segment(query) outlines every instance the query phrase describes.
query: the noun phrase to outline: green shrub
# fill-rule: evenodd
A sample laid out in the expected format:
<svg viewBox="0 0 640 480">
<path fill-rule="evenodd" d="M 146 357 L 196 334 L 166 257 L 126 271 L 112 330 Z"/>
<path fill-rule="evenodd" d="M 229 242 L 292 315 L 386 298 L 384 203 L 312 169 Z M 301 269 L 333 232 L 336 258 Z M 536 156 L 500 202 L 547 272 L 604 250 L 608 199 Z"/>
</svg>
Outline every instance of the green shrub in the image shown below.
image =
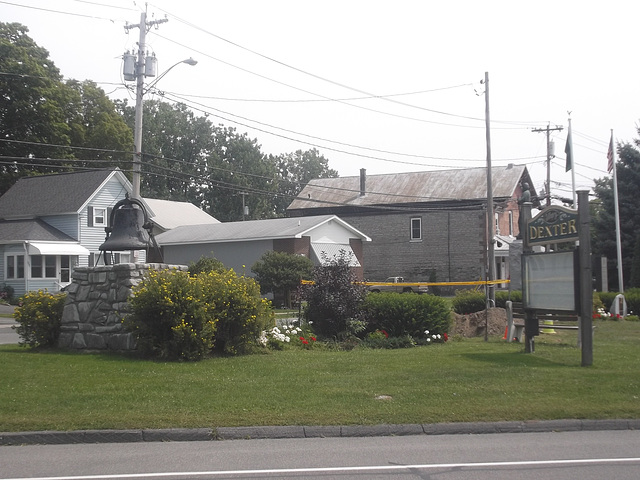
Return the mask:
<svg viewBox="0 0 640 480">
<path fill-rule="evenodd" d="M 127 317 L 126 324 L 128 329 L 134 332 L 139 350 L 146 355 L 171 360 L 200 360 L 215 350 L 223 353 L 243 353 L 258 343 L 257 339 L 268 324 L 273 322 L 269 302 L 260 298 L 258 285 L 251 278 L 239 277 L 231 269 L 223 272 L 211 271 L 192 276 L 186 272 L 175 270 L 152 271 L 134 290 L 134 294 L 130 301 L 134 312 Z"/>
<path fill-rule="evenodd" d="M 19 299 L 19 306 L 15 310 L 14 317 L 18 325 L 15 329 L 17 333 L 21 338 L 20 345 L 28 345 L 32 347 L 53 347 L 57 345 L 64 306 L 66 298 L 66 293 L 51 294 L 45 291 L 40 290 L 36 292 L 28 292 Z"/>
<path fill-rule="evenodd" d="M 394 293 L 381 293 L 368 295 L 362 306 L 363 315 L 369 326 L 369 332 L 384 331 L 391 338 L 402 338 L 408 336 L 416 340 L 427 337 L 426 330 L 431 335 L 441 335 L 448 332 L 451 322 L 451 311 L 447 301 L 443 298 L 432 295 L 404 294 Z"/>
<path fill-rule="evenodd" d="M 522 302 L 522 292 L 518 290 L 514 290 L 512 291 L 499 291 L 495 292 L 495 306 L 501 308 L 506 308 L 506 301 L 511 300 L 509 301 L 516 302 Z"/>
<path fill-rule="evenodd" d="M 0 301 L 9 303 L 13 300 L 14 294 L 14 289 L 11 285 L 3 284 L 0 288 Z"/>
<path fill-rule="evenodd" d="M 467 314 L 485 310 L 486 306 L 486 296 L 484 291 L 468 289 L 466 290 L 457 290 L 455 297 L 451 300 L 454 311 L 459 314 Z"/>
<path fill-rule="evenodd" d="M 221 272 L 212 272 L 199 274 L 195 278 L 202 285 L 203 299 L 208 306 L 208 311 L 217 321 L 217 329 L 214 346 L 216 352 L 228 354 L 238 354 L 247 353 L 260 344 L 258 341 L 263 331 L 275 324 L 274 316 L 270 302 L 260 297 L 260 288 L 256 281 L 249 277 L 239 276 L 232 270 Z"/>
<path fill-rule="evenodd" d="M 209 312 L 208 307 L 202 300 L 203 293 L 199 285 L 187 272 L 175 270 L 152 271 L 133 290 L 133 296 L 130 300 L 133 311 L 125 321 L 127 328 L 133 332 L 137 339 L 137 349 L 144 354 L 153 357 L 174 360 L 198 360 L 209 353 L 213 345 L 217 319 Z"/>
<path fill-rule="evenodd" d="M 312 322 L 314 331 L 323 338 L 345 338 L 356 333 L 362 324 L 360 317 L 360 307 L 367 294 L 367 287 L 358 282 L 350 265 L 352 257 L 343 250 L 340 254 L 331 258 L 326 257 L 323 252 L 323 264 L 314 268 L 312 273 L 313 283 L 305 286 L 302 290 L 302 295 L 307 303 L 303 315 L 308 322 Z"/>
<path fill-rule="evenodd" d="M 627 313 L 640 314 L 640 288 L 630 288 L 625 293 L 625 298 L 627 305 Z"/>
<path fill-rule="evenodd" d="M 195 275 L 199 273 L 206 273 L 214 271 L 217 272 L 223 272 L 227 270 L 227 269 L 221 261 L 213 257 L 207 257 L 203 256 L 196 262 L 192 262 L 189 264 L 188 271 L 190 275 Z"/>
<path fill-rule="evenodd" d="M 618 295 L 618 292 L 599 292 L 598 294 L 601 301 L 604 307 L 604 310 L 608 312 L 610 309 L 616 296 Z"/>
</svg>

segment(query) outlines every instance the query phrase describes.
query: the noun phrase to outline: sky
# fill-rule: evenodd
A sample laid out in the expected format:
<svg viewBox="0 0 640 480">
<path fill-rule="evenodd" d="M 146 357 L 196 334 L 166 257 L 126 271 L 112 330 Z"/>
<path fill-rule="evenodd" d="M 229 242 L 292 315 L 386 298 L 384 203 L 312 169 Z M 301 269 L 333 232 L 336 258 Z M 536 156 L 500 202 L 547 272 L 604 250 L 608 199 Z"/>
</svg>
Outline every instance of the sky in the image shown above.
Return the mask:
<svg viewBox="0 0 640 480">
<path fill-rule="evenodd" d="M 491 166 L 527 165 L 538 193 L 547 179 L 547 135 L 534 130 L 550 128 L 555 153 L 550 169 L 552 195 L 571 197 L 573 172 L 565 172 L 565 149 L 569 116 L 572 123 L 575 189 L 591 189 L 594 179 L 607 176 L 607 151 L 612 129 L 616 143 L 637 140 L 640 115 L 640 64 L 636 58 L 640 2 L 613 0 L 606 2 L 563 0 L 528 2 L 509 0 L 468 1 L 390 0 L 188 0 L 177 1 L 90 0 L 0 0 L 0 21 L 25 24 L 36 43 L 46 49 L 64 77 L 97 82 L 111 98 L 135 102 L 134 83 L 123 81 L 123 53 L 138 50 L 140 15 L 146 8 L 147 20 L 168 20 L 152 27 L 146 35 L 146 50 L 158 58 L 158 74 L 172 68 L 155 86 L 163 95 L 149 91 L 144 97 L 184 102 L 197 113 L 256 139 L 263 152 L 273 155 L 317 148 L 341 176 L 355 176 L 364 168 L 368 175 L 487 166 L 486 106 L 490 117 Z M 191 57 L 199 62 L 194 66 L 176 63 Z"/>
</svg>

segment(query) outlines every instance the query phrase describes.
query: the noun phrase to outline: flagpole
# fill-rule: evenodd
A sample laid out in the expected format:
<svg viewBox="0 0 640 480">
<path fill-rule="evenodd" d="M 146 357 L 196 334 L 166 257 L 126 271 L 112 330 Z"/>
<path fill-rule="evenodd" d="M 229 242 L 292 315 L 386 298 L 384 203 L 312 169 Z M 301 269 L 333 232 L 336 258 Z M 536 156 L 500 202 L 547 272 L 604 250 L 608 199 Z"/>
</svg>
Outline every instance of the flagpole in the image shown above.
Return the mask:
<svg viewBox="0 0 640 480">
<path fill-rule="evenodd" d="M 613 182 L 614 204 L 615 214 L 616 236 L 617 258 L 618 286 L 620 293 L 624 293 L 623 276 L 622 261 L 621 244 L 620 223 L 619 212 L 618 193 L 617 180 L 616 149 L 614 145 L 613 129 L 611 129 L 611 138 L 609 147 L 608 158 L 610 154 L 609 164 L 612 168 L 610 170 L 613 174 Z"/>
<path fill-rule="evenodd" d="M 573 156 L 572 129 L 571 123 L 571 119 L 569 116 L 568 121 L 568 130 L 567 143 L 565 148 L 565 152 L 567 159 L 566 166 L 566 170 L 571 169 L 572 177 L 572 192 L 573 208 L 577 210 L 577 195 L 575 185 L 575 164 Z"/>
</svg>

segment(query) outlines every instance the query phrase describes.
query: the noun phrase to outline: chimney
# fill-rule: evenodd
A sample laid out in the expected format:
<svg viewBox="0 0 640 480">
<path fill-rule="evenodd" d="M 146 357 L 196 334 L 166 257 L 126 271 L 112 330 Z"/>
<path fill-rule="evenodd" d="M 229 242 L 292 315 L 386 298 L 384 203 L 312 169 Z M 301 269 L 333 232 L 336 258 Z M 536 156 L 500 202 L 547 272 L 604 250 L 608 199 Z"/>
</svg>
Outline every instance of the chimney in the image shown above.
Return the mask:
<svg viewBox="0 0 640 480">
<path fill-rule="evenodd" d="M 366 169 L 361 167 L 360 172 L 360 196 L 364 196 L 366 192 Z"/>
</svg>

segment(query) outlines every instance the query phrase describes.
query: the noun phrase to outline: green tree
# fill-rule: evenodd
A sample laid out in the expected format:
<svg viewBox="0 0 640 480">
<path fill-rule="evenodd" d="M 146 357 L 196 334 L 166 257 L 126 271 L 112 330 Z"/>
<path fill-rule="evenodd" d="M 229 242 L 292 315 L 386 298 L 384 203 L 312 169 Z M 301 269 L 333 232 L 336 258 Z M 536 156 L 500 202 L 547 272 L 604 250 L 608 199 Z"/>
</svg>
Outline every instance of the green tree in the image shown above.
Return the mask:
<svg viewBox="0 0 640 480">
<path fill-rule="evenodd" d="M 291 308 L 291 293 L 299 287 L 301 280 L 310 280 L 313 267 L 313 262 L 305 256 L 301 255 L 296 255 L 283 252 L 268 251 L 250 268 L 256 275 L 256 280 L 260 285 L 262 293 L 271 292 L 274 294 L 274 302 L 277 306 L 281 301 L 286 307 Z"/>
<path fill-rule="evenodd" d="M 210 182 L 202 186 L 200 194 L 201 203 L 210 214 L 221 221 L 237 221 L 245 219 L 256 219 L 273 218 L 277 214 L 273 199 L 276 192 L 277 171 L 261 151 L 256 139 L 251 139 L 245 134 L 238 134 L 235 128 L 225 127 L 217 127 L 214 133 L 215 140 L 213 152 L 207 160 L 207 167 L 211 170 Z M 243 213 L 243 204 L 248 208 L 248 216 Z"/>
<path fill-rule="evenodd" d="M 0 70 L 3 74 L 0 78 L 0 128 L 3 140 L 0 144 L 0 154 L 3 158 L 1 169 L 0 194 L 4 193 L 17 179 L 25 175 L 55 171 L 52 166 L 61 164 L 58 160 L 33 161 L 33 159 L 60 159 L 70 156 L 70 151 L 63 147 L 51 147 L 44 144 L 68 146 L 71 140 L 71 130 L 68 124 L 64 108 L 69 92 L 62 81 L 62 76 L 49 57 L 48 51 L 36 44 L 27 34 L 29 28 L 16 23 L 0 23 Z"/>
<path fill-rule="evenodd" d="M 198 205 L 199 185 L 214 173 L 206 170 L 206 160 L 213 150 L 213 125 L 204 117 L 198 117 L 183 104 L 172 104 L 156 100 L 148 100 L 143 102 L 142 171 L 140 185 L 141 195 L 145 197 L 177 201 L 187 201 Z M 117 101 L 117 107 L 124 119 L 132 130 L 135 125 L 135 108 L 126 101 Z"/>
<path fill-rule="evenodd" d="M 617 166 L 618 200 L 621 230 L 621 245 L 623 266 L 623 279 L 629 279 L 631 271 L 631 266 L 637 234 L 640 229 L 640 211 L 637 207 L 638 190 L 640 192 L 640 140 L 636 139 L 633 144 L 625 143 L 617 145 L 618 159 Z M 613 183 L 611 177 L 596 179 L 594 189 L 597 199 L 594 203 L 593 232 L 594 239 L 592 243 L 593 253 L 599 255 L 606 256 L 608 260 L 608 277 L 614 289 L 618 289 L 616 264 L 617 254 L 616 239 L 615 210 L 613 194 Z"/>
<path fill-rule="evenodd" d="M 38 45 L 27 35 L 28 27 L 15 23 L 0 23 L 0 89 L 0 130 L 2 134 L 0 145 L 0 194 L 4 193 L 20 177 L 37 174 L 54 173 L 77 166 L 106 167 L 116 165 L 123 160 L 126 151 L 132 152 L 132 134 L 116 112 L 114 106 L 101 89 L 91 82 L 64 81 L 60 72 L 49 57 L 48 51 Z M 112 150 L 117 152 L 96 152 L 85 148 Z M 106 164 L 96 164 L 95 160 L 108 160 Z M 83 164 L 78 159 L 88 160 Z M 86 147 L 81 149 L 71 147 Z"/>
<path fill-rule="evenodd" d="M 319 178 L 333 178 L 338 177 L 338 172 L 328 167 L 328 160 L 315 148 L 307 151 L 297 150 L 296 152 L 284 154 L 277 156 L 270 156 L 270 160 L 275 165 L 279 175 L 278 190 L 278 195 L 275 199 L 277 216 L 285 216 L 287 207 L 309 181 Z"/>
</svg>

